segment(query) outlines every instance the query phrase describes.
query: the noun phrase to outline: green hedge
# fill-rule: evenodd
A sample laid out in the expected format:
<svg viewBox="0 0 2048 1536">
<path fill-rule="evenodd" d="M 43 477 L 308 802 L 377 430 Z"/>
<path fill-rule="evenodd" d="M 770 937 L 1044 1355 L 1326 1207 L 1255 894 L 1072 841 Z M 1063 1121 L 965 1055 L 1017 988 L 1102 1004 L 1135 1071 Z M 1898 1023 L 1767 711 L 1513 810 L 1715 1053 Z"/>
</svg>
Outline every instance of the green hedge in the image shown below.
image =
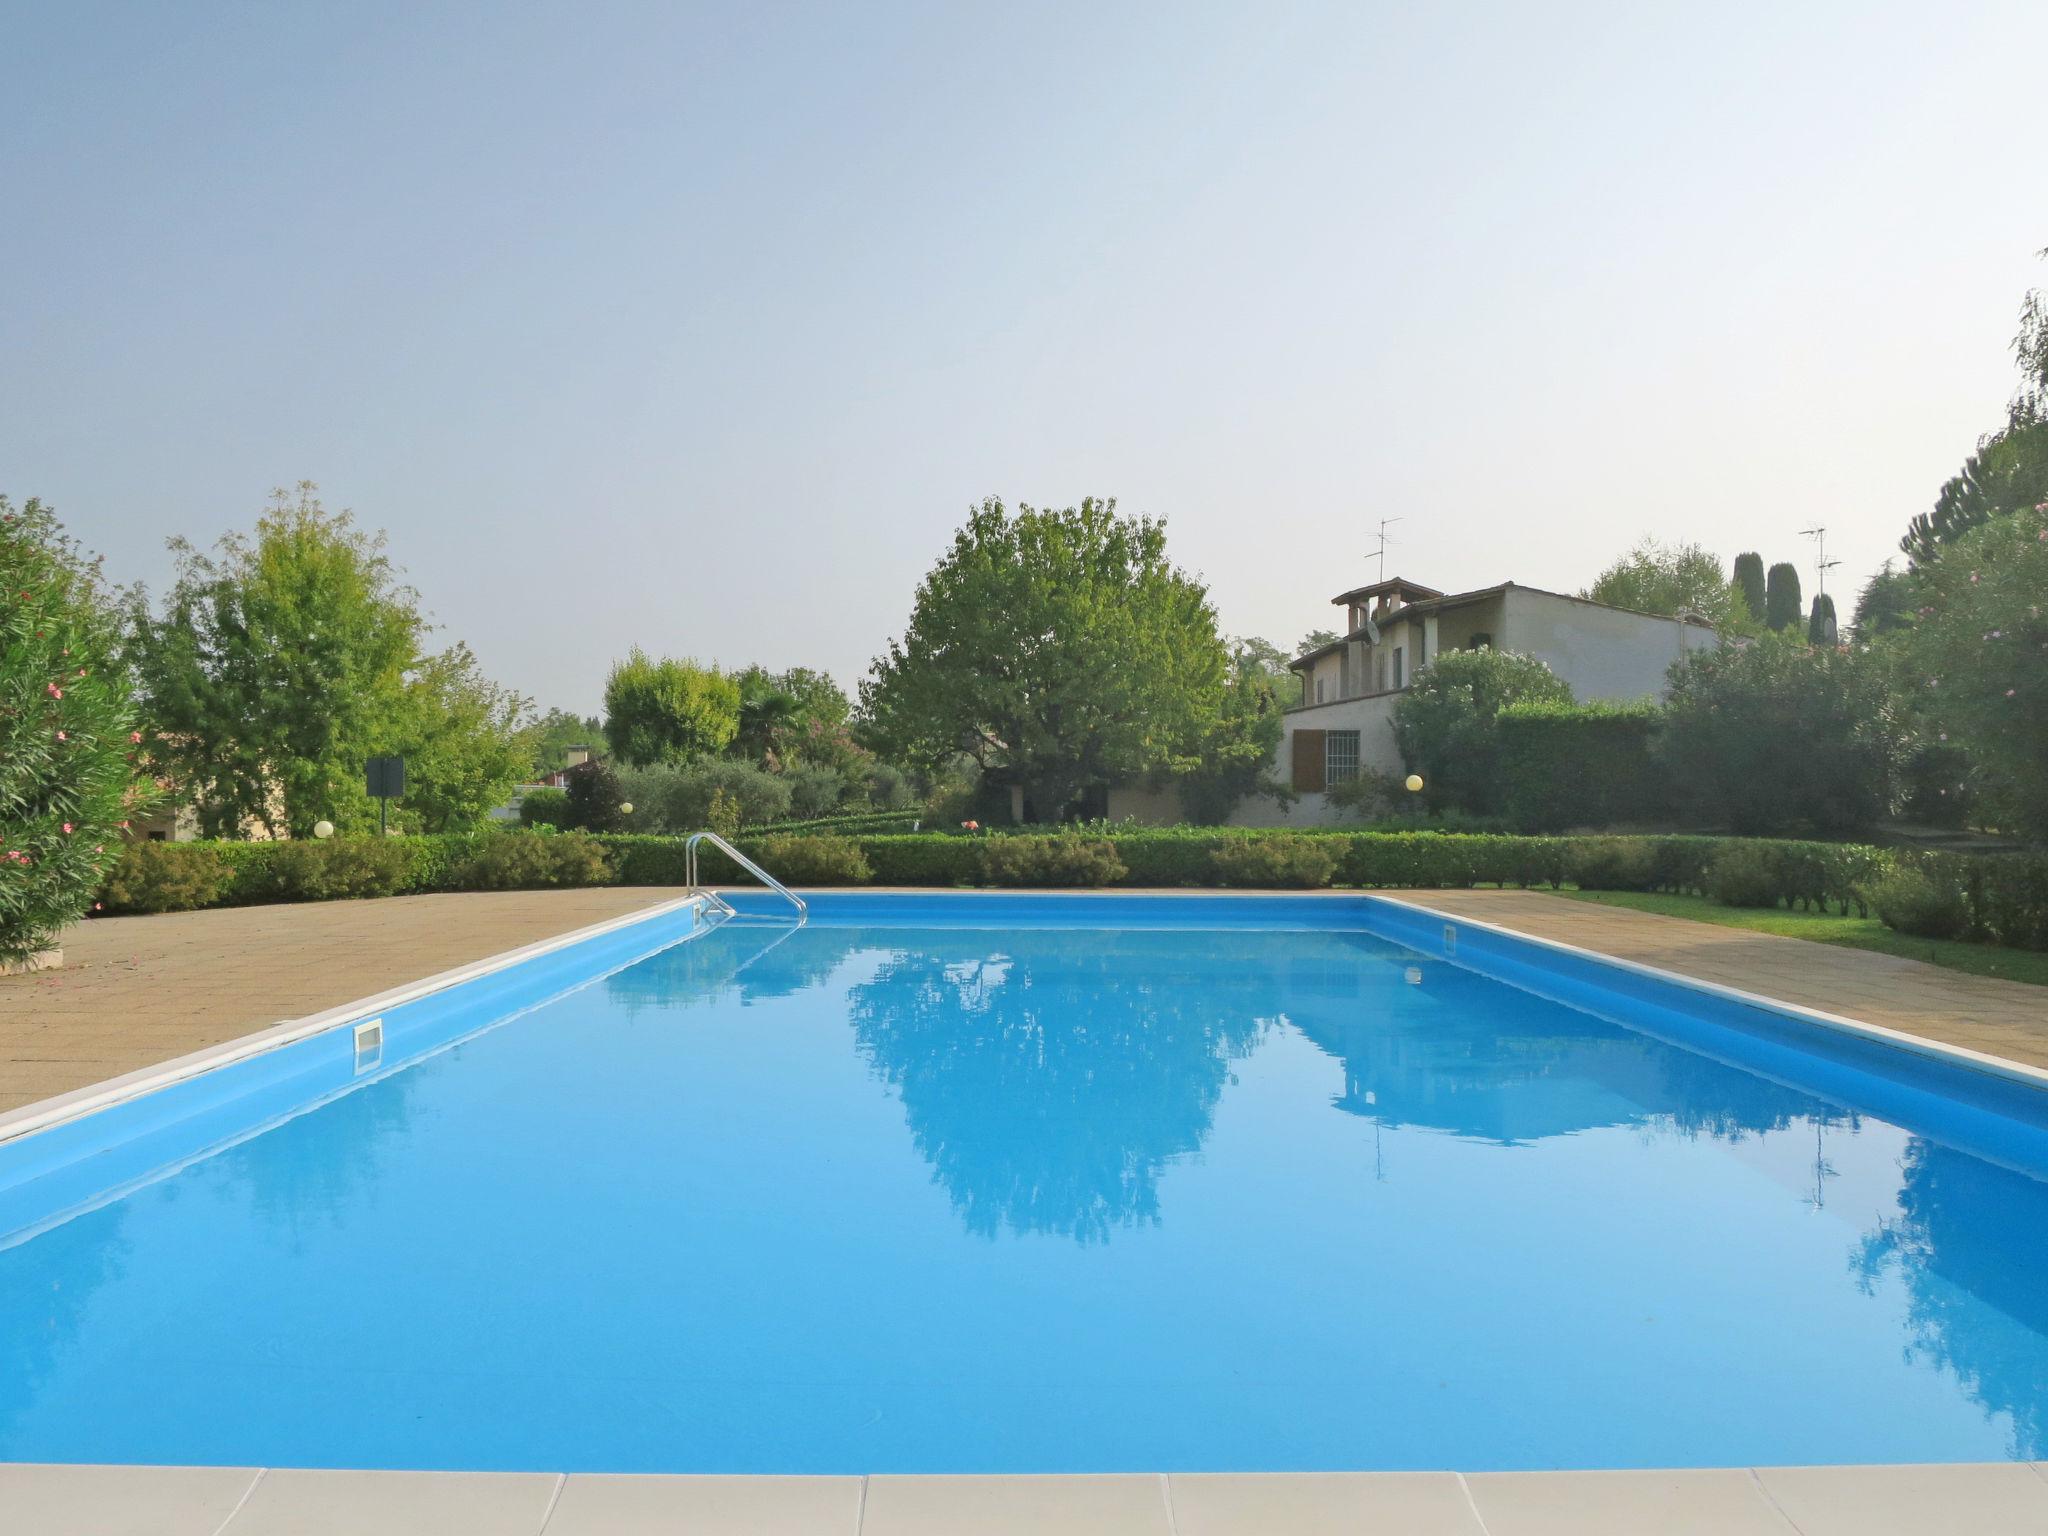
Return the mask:
<svg viewBox="0 0 2048 1536">
<path fill-rule="evenodd" d="M 1936 921 L 1965 939 L 2048 950 L 2048 856 L 1893 853 L 1855 844 L 1695 836 L 1592 836 L 1164 828 L 966 837 L 945 833 L 840 835 L 745 834 L 735 844 L 765 867 L 798 883 L 941 887 L 1059 881 L 1137 887 L 1281 887 L 1328 884 L 1359 888 L 1419 889 L 1481 885 L 1667 891 L 1752 903 L 1867 913 L 1881 889 L 1894 899 L 1876 902 L 1885 921 L 1910 933 Z M 681 886 L 687 876 L 682 838 L 494 831 L 485 833 L 311 842 L 238 842 L 130 845 L 110 875 L 101 899 L 110 914 L 379 894 L 580 884 Z M 743 883 L 747 877 L 713 846 L 700 849 L 699 878 L 709 883 Z M 1890 876 L 1903 868 L 1923 877 L 1910 902 Z"/>
<path fill-rule="evenodd" d="M 1512 825 L 1527 832 L 1662 821 L 1672 813 L 1670 787 L 1655 750 L 1662 715 L 1652 704 L 1580 704 L 1524 702 L 1504 707 L 1497 718 L 1506 807 Z"/>
</svg>

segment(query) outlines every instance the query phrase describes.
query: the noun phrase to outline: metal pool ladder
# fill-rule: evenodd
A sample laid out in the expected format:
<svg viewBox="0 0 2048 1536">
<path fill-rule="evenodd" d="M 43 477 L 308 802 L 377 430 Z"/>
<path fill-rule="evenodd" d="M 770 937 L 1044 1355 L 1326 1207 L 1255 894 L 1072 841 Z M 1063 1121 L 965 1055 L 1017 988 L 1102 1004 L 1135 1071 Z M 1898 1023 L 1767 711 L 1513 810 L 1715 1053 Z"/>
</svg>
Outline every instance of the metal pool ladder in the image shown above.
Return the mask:
<svg viewBox="0 0 2048 1536">
<path fill-rule="evenodd" d="M 792 903 L 796 912 L 795 922 L 801 926 L 807 919 L 807 904 L 772 875 L 717 833 L 707 830 L 701 830 L 690 835 L 685 842 L 686 885 L 693 894 L 699 894 L 697 851 L 699 843 L 708 840 L 739 866 L 756 877 L 760 882 Z M 738 915 L 735 909 L 714 891 L 704 889 L 700 893 L 729 917 Z"/>
</svg>

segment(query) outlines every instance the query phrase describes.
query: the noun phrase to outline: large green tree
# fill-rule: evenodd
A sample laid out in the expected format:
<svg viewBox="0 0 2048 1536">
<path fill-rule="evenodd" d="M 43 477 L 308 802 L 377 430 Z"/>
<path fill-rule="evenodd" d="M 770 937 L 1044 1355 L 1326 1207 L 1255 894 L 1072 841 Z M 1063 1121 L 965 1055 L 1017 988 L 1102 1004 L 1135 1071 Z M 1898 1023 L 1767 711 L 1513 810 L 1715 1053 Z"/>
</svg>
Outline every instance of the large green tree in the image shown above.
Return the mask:
<svg viewBox="0 0 2048 1536">
<path fill-rule="evenodd" d="M 1742 629 L 1750 616 L 1740 593 L 1723 568 L 1718 557 L 1697 544 L 1666 545 L 1646 537 L 1602 573 L 1580 596 L 1594 601 L 1654 615 L 1698 614 L 1723 631 Z"/>
<path fill-rule="evenodd" d="M 1273 776 L 1272 767 L 1284 731 L 1283 710 L 1299 695 L 1299 685 L 1278 649 L 1256 636 L 1230 643 L 1230 678 L 1217 711 L 1195 747 L 1196 765 L 1182 774 L 1176 787 L 1187 819 L 1200 824 L 1220 824 L 1247 797 L 1266 796 L 1290 804 L 1294 792 Z"/>
<path fill-rule="evenodd" d="M 1917 707 L 1967 751 L 1980 776 L 1979 790 L 1988 820 L 2048 841 L 2048 615 L 2048 503 L 1990 521 L 1955 538 L 1922 577 L 1923 611 L 1901 637 Z"/>
<path fill-rule="evenodd" d="M 741 690 L 734 678 L 714 668 L 675 658 L 652 659 L 637 646 L 610 672 L 605 689 L 605 733 L 615 755 L 634 766 L 680 765 L 723 750 L 733 739 L 740 725 Z"/>
<path fill-rule="evenodd" d="M 63 927 L 84 913 L 115 855 L 133 802 L 134 713 L 128 680 L 116 660 L 118 633 L 115 612 L 100 583 L 97 562 L 83 556 L 46 507 L 33 497 L 17 508 L 0 496 L 0 963 L 20 961 L 48 947 Z"/>
<path fill-rule="evenodd" d="M 2022 378 L 2009 406 L 2005 427 L 1984 437 L 1959 473 L 1942 486 L 1933 509 L 1914 518 L 1900 546 L 1915 573 L 1933 564 L 1946 546 L 1995 518 L 2031 509 L 2048 499 L 2048 291 L 2034 289 L 2023 299 L 2019 329 L 2011 344 Z"/>
<path fill-rule="evenodd" d="M 889 758 L 937 769 L 960 753 L 1022 785 L 1037 815 L 1060 816 L 1084 789 L 1157 772 L 1178 775 L 1200 765 L 1199 742 L 1220 711 L 1229 664 L 1205 588 L 1168 561 L 1163 521 L 1117 515 L 1114 501 L 1090 499 L 1064 510 L 1008 509 L 992 497 L 976 508 L 917 591 L 908 629 L 877 661 L 860 691 L 866 732 Z"/>
<path fill-rule="evenodd" d="M 346 830 L 368 829 L 378 820 L 362 780 L 369 756 L 408 752 L 408 791 L 398 807 L 400 824 L 436 831 L 467 823 L 504 798 L 527 770 L 525 753 L 515 742 L 525 703 L 485 683 L 465 649 L 434 655 L 424 647 L 432 626 L 384 551 L 384 536 L 360 529 L 348 512 L 328 513 L 309 481 L 276 494 L 250 534 L 230 533 L 209 554 L 176 539 L 177 577 L 159 609 L 139 587 L 129 594 L 127 650 L 150 724 L 149 751 L 210 835 L 235 836 L 253 826 L 274 835 L 305 836 L 323 818 Z"/>
</svg>

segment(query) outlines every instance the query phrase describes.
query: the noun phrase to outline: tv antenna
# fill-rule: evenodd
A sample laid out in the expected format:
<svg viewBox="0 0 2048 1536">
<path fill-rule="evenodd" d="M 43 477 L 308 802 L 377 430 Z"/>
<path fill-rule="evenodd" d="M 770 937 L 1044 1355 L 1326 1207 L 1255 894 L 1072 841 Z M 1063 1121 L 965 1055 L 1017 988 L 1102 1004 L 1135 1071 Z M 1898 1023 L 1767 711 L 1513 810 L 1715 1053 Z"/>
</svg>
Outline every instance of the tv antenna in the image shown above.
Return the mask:
<svg viewBox="0 0 2048 1536">
<path fill-rule="evenodd" d="M 1401 517 L 1381 518 L 1378 527 L 1376 550 L 1369 553 L 1378 561 L 1375 583 L 1384 581 L 1384 562 L 1387 549 L 1392 541 L 1387 532 L 1390 525 L 1403 520 Z"/>
<path fill-rule="evenodd" d="M 1840 564 L 1840 560 L 1830 561 L 1825 560 L 1825 535 L 1827 530 L 1823 524 L 1801 531 L 1801 536 L 1816 539 L 1816 597 L 1825 593 L 1825 574 L 1827 570 Z"/>
</svg>

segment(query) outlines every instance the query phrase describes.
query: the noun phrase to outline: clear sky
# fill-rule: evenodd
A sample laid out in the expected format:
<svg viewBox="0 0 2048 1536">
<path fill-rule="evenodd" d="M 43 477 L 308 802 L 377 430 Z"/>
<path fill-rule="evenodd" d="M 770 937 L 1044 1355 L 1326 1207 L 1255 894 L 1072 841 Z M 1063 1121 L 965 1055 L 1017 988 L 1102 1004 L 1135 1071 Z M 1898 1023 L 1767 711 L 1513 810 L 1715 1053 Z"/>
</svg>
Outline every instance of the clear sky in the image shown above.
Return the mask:
<svg viewBox="0 0 2048 1536">
<path fill-rule="evenodd" d="M 1852 593 L 2001 413 L 2017 379 L 2007 347 L 2024 289 L 2048 280 L 2048 168 L 2040 122 L 2048 4 L 1336 5 L 64 5 L 0 2 L 0 491 L 49 500 L 122 580 L 165 578 L 164 538 L 249 526 L 270 487 L 303 479 L 381 528 L 449 637 L 469 640 L 493 675 L 550 705 L 594 708 L 608 662 L 631 645 L 725 662 L 822 665 L 850 686 L 907 615 L 914 586 L 975 499 L 1066 505 L 1092 492 L 1168 518 L 1172 553 L 1208 580 L 1226 629 L 1289 642 L 1330 620 L 1329 596 L 1366 578 L 1376 519 L 1400 516 L 1389 572 L 1448 589 L 1512 580 L 1574 590 L 1643 532 L 1811 564 L 1801 527 L 1827 524 L 1835 588 Z"/>
</svg>

